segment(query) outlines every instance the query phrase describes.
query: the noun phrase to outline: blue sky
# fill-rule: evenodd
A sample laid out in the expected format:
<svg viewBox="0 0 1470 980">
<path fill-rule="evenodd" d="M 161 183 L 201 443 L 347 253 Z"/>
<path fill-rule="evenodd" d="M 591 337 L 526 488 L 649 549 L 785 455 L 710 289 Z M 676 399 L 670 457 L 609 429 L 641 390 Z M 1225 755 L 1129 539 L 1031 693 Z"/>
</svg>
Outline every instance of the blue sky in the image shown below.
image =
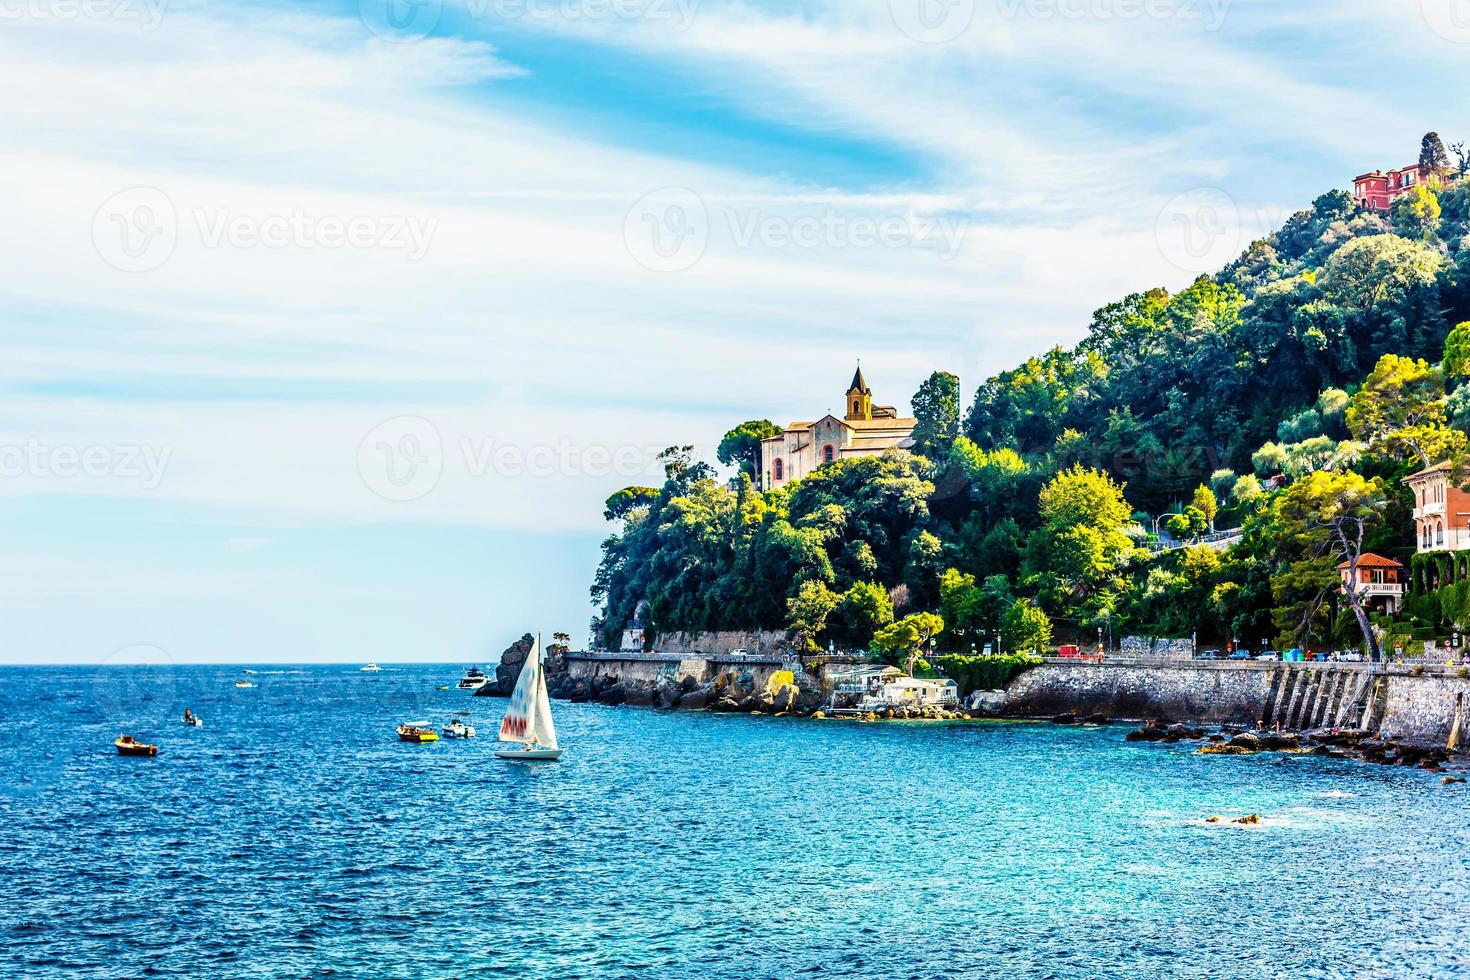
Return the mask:
<svg viewBox="0 0 1470 980">
<path fill-rule="evenodd" d="M 0 169 L 8 194 L 0 280 L 0 505 L 5 516 L 0 662 L 104 663 L 144 646 L 181 661 L 487 660 L 523 630 L 585 632 L 604 496 L 621 485 L 657 481 L 656 450 L 689 441 L 708 455 L 724 429 L 753 416 L 785 422 L 831 409 L 859 356 L 880 400 L 901 404 L 931 369 L 957 372 L 967 388 L 1034 351 L 1080 339 L 1093 309 L 1138 288 L 1184 285 L 1355 172 L 1412 161 L 1424 130 L 1468 136 L 1457 82 L 1470 56 L 1470 13 L 1451 0 L 1280 3 L 1273 0 L 859 0 L 830 4 L 647 0 L 442 0 L 302 4 L 113 0 L 88 8 L 40 0 L 6 8 L 0 39 Z"/>
</svg>

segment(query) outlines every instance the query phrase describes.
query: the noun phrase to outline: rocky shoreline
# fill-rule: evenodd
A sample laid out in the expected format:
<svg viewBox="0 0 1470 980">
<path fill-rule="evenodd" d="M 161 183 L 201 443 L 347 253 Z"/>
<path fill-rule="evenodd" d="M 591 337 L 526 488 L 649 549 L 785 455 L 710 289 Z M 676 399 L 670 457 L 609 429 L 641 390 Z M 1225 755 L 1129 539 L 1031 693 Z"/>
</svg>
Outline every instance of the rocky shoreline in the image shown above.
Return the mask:
<svg viewBox="0 0 1470 980">
<path fill-rule="evenodd" d="M 893 721 L 1035 721 L 1059 724 L 1107 724 L 1122 720 L 1106 713 L 1067 712 L 1038 716 L 1033 712 L 1018 713 L 1002 692 L 982 692 L 970 708 L 910 704 L 861 713 L 850 709 L 832 712 L 829 695 L 818 680 L 805 670 L 783 671 L 765 681 L 752 670 L 733 665 L 701 683 L 690 676 L 665 675 L 641 677 L 612 674 L 575 677 L 563 652 L 553 646 L 544 655 L 549 694 L 555 699 L 670 710 L 816 718 L 840 717 L 861 722 Z M 1453 753 L 1444 746 L 1355 728 L 1324 727 L 1302 731 L 1269 730 L 1233 723 L 1198 726 L 1154 716 L 1126 734 L 1127 742 L 1197 743 L 1200 755 L 1305 754 L 1440 771 L 1445 767 L 1464 769 L 1466 755 Z M 490 682 L 476 692 L 476 696 L 504 696 L 510 692 L 533 642 L 529 633 L 505 650 Z M 1460 776 L 1445 776 L 1445 782 L 1464 782 Z"/>
<path fill-rule="evenodd" d="M 1151 720 L 1126 735 L 1126 741 L 1153 742 L 1170 744 L 1188 741 L 1201 743 L 1197 753 L 1204 755 L 1251 755 L 1266 752 L 1307 754 L 1387 765 L 1416 767 L 1430 771 L 1439 771 L 1456 756 L 1446 748 L 1389 737 L 1359 729 L 1321 729 L 1298 732 L 1252 730 L 1236 726 L 1224 726 L 1213 731 L 1165 720 Z M 1460 777 L 1446 777 L 1446 782 L 1461 782 Z"/>
</svg>

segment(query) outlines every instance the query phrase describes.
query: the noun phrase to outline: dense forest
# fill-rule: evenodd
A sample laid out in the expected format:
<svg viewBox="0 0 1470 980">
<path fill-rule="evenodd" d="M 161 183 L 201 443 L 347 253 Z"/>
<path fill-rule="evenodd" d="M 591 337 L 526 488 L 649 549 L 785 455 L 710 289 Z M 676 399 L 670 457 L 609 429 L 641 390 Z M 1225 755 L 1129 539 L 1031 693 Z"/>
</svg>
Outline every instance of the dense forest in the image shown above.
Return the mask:
<svg viewBox="0 0 1470 980">
<path fill-rule="evenodd" d="M 1085 339 L 1071 349 L 1054 348 L 983 382 L 964 411 L 958 379 L 939 370 L 914 394 L 915 452 L 838 460 L 791 484 L 763 493 L 752 482 L 759 438 L 780 431 L 767 420 L 748 421 L 727 432 L 717 455 L 740 474 L 727 484 L 683 446 L 666 450 L 663 487 L 630 487 L 610 497 L 605 515 L 613 525 L 591 593 L 603 611 L 593 628 L 612 644 L 635 613 L 653 630 L 787 629 L 798 646 L 914 650 L 929 642 L 955 652 L 1000 639 L 1008 651 L 1129 633 L 1228 642 L 1378 649 L 1383 642 L 1413 644 L 1470 623 L 1470 594 L 1457 585 L 1415 596 L 1395 618 L 1369 613 L 1354 594 L 1341 594 L 1336 566 L 1370 550 L 1409 563 L 1414 551 L 1410 496 L 1401 478 L 1434 462 L 1461 463 L 1470 413 L 1470 182 L 1430 134 L 1420 160 L 1432 177 L 1382 213 L 1362 208 L 1342 190 L 1324 194 L 1225 268 L 1174 294 L 1158 288 L 1128 296 L 1095 312 Z M 1227 549 L 1189 543 L 1226 527 L 1243 529 Z"/>
</svg>

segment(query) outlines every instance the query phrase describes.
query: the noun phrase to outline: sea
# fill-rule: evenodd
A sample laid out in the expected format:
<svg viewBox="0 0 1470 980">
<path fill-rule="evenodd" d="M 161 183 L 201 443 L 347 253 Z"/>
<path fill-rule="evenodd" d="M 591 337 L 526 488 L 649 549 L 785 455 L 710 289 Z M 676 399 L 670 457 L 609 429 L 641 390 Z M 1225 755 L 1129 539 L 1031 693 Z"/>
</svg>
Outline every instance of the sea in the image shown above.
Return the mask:
<svg viewBox="0 0 1470 980">
<path fill-rule="evenodd" d="M 1470 976 L 1470 792 L 1437 774 L 1300 755 L 1196 756 L 1191 745 L 1126 743 L 1126 727 L 1006 723 L 884 723 L 688 713 L 555 702 L 563 759 L 556 763 L 503 762 L 492 757 L 503 701 L 450 689 L 463 667 L 443 663 L 362 672 L 353 666 L 194 666 L 0 669 L 0 977 L 427 978 L 1329 978 Z M 398 740 L 395 725 L 417 719 L 442 725 L 467 712 L 478 738 L 418 745 Z M 157 758 L 119 758 L 111 742 L 122 731 L 161 746 Z M 204 719 L 202 729 L 180 723 L 185 706 Z M 1227 822 L 1254 812 L 1256 827 Z"/>
</svg>

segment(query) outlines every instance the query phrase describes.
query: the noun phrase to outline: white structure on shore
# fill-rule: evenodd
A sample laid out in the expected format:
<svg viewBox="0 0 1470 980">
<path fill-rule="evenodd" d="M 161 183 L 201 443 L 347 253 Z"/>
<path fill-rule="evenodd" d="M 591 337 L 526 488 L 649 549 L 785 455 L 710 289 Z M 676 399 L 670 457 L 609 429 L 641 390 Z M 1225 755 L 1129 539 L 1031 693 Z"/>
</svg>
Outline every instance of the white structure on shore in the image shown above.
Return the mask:
<svg viewBox="0 0 1470 980">
<path fill-rule="evenodd" d="M 894 449 L 907 450 L 913 446 L 912 434 L 916 423 L 914 418 L 900 417 L 893 406 L 875 405 L 859 365 L 844 398 L 845 414 L 842 419 L 829 414 L 813 422 L 792 422 L 780 435 L 764 440 L 761 446 L 761 489 L 768 490 L 804 477 L 821 465 L 842 458 L 880 454 Z"/>
</svg>

